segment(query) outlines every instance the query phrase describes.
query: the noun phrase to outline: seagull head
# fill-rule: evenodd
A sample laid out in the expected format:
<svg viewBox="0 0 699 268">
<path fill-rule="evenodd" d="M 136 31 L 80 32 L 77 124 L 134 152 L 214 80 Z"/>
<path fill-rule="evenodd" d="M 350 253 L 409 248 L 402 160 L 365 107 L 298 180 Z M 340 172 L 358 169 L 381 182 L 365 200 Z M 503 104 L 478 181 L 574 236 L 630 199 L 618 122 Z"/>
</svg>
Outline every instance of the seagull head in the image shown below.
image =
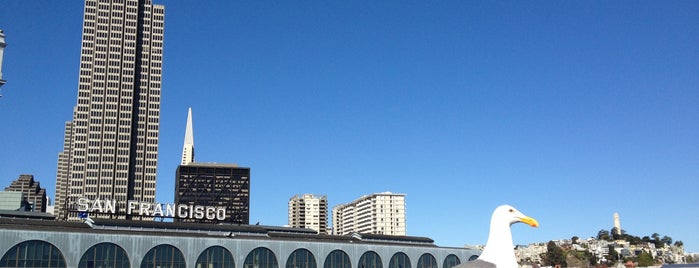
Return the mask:
<svg viewBox="0 0 699 268">
<path fill-rule="evenodd" d="M 537 220 L 531 217 L 525 215 L 513 207 L 509 205 L 502 205 L 497 208 L 494 212 L 492 217 L 494 222 L 506 222 L 510 225 L 520 222 L 524 223 L 533 227 L 538 227 L 539 225 Z"/>
</svg>

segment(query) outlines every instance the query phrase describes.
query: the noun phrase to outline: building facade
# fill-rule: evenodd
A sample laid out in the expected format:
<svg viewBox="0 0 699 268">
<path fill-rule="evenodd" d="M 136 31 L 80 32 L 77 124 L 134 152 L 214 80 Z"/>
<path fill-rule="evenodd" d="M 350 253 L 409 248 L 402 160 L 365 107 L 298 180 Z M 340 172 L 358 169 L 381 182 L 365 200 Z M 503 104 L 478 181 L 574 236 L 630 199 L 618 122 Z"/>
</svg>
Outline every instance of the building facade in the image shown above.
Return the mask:
<svg viewBox="0 0 699 268">
<path fill-rule="evenodd" d="M 19 176 L 19 178 L 11 183 L 10 186 L 6 187 L 5 191 L 23 192 L 23 200 L 27 202 L 29 205 L 28 209 L 31 211 L 40 212 L 46 212 L 47 205 L 47 201 L 46 190 L 40 187 L 40 183 L 34 180 L 34 176 L 32 175 L 23 174 Z"/>
<path fill-rule="evenodd" d="M 328 212 L 327 197 L 324 195 L 320 196 L 309 194 L 295 195 L 288 201 L 288 224 L 290 227 L 301 228 L 305 228 L 314 230 L 320 234 L 328 234 Z"/>
<path fill-rule="evenodd" d="M 225 219 L 209 219 L 205 218 L 177 219 L 177 221 L 184 222 L 247 224 L 249 224 L 250 190 L 250 168 L 227 164 L 189 163 L 188 165 L 179 165 L 176 173 L 176 191 L 174 199 L 176 204 L 182 205 L 203 206 L 222 208 L 225 210 Z"/>
<path fill-rule="evenodd" d="M 0 267 L 195 267 L 316 268 L 320 267 L 329 268 L 449 268 L 475 258 L 481 251 L 469 248 L 439 247 L 429 238 L 419 237 L 393 237 L 377 235 L 347 236 L 318 235 L 312 230 L 252 225 L 211 225 L 137 221 L 104 220 L 96 219 L 88 224 L 76 222 L 61 222 L 45 220 L 20 220 L 0 217 Z"/>
<path fill-rule="evenodd" d="M 91 215 L 91 217 L 107 217 L 130 218 L 125 211 L 127 200 L 137 200 L 143 202 L 154 202 L 158 146 L 163 46 L 164 6 L 152 4 L 151 0 L 85 0 L 77 102 L 73 112 L 73 119 L 65 124 L 63 151 L 59 153 L 56 182 L 56 211 L 59 220 L 77 219 L 75 209 L 78 198 L 88 198 L 92 200 L 115 200 L 121 209 L 115 214 L 103 215 Z"/>
<path fill-rule="evenodd" d="M 344 235 L 354 233 L 370 234 L 401 235 L 406 235 L 406 223 L 405 194 L 396 194 L 389 192 L 384 192 L 364 196 L 350 203 L 335 206 L 332 210 L 333 234 L 340 235 Z"/>
<path fill-rule="evenodd" d="M 0 191 L 0 210 L 21 211 L 25 211 L 29 205 L 25 198 L 23 192 L 9 191 Z"/>
</svg>

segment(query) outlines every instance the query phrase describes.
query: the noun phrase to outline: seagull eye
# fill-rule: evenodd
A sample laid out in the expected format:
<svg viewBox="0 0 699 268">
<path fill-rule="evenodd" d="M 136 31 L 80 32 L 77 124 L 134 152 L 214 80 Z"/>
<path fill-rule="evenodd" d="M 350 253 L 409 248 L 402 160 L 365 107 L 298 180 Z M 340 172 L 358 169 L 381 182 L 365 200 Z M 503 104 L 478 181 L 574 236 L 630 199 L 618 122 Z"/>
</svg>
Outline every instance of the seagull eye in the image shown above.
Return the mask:
<svg viewBox="0 0 699 268">
<path fill-rule="evenodd" d="M 514 209 L 509 209 L 510 214 L 511 213 L 514 212 Z"/>
</svg>

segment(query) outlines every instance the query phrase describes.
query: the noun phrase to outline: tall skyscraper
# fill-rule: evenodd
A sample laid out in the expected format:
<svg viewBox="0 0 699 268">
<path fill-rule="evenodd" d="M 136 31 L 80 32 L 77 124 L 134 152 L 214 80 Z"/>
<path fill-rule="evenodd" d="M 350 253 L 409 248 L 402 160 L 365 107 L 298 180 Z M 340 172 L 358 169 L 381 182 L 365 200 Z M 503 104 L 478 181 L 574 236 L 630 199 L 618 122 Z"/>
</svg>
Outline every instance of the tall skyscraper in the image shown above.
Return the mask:
<svg viewBox="0 0 699 268">
<path fill-rule="evenodd" d="M 364 196 L 350 203 L 335 206 L 332 210 L 333 230 L 333 234 L 340 235 L 355 233 L 383 234 L 388 235 L 406 235 L 405 194 L 396 194 L 389 192 L 384 192 Z"/>
<path fill-rule="evenodd" d="M 90 215 L 90 217 L 106 217 L 129 218 L 126 214 L 127 200 L 154 202 L 158 145 L 162 66 L 164 14 L 164 6 L 152 4 L 151 0 L 85 0 L 78 93 L 72 121 L 66 123 L 63 151 L 59 154 L 56 183 L 56 197 L 55 201 L 58 219 L 75 219 L 78 213 L 74 213 L 77 199 L 83 197 L 92 200 L 116 200 L 117 213 L 106 215 Z"/>
<path fill-rule="evenodd" d="M 288 223 L 290 227 L 313 229 L 314 230 L 321 234 L 327 234 L 328 231 L 327 226 L 328 224 L 327 219 L 328 215 L 327 204 L 327 196 L 318 196 L 310 194 L 292 196 L 288 203 Z"/>
<path fill-rule="evenodd" d="M 181 165 L 186 165 L 190 163 L 195 161 L 194 154 L 194 145 L 193 130 L 192 115 L 192 111 L 190 107 L 188 110 L 188 114 L 185 133 L 184 143 L 183 148 Z"/>
</svg>

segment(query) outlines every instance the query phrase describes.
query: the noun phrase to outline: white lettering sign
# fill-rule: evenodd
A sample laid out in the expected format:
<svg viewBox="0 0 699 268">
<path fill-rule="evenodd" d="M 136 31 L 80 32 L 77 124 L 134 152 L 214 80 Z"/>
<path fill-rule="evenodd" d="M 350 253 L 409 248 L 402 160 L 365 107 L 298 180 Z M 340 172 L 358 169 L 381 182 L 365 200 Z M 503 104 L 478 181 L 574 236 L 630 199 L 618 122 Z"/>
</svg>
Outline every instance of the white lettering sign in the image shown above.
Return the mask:
<svg viewBox="0 0 699 268">
<path fill-rule="evenodd" d="M 217 220 L 222 221 L 226 219 L 226 212 L 225 208 L 219 207 L 179 204 L 168 204 L 141 202 L 133 200 L 129 200 L 126 204 L 126 214 L 131 215 L 158 217 L 168 217 L 186 219 L 198 219 Z M 96 212 L 101 213 L 116 214 L 117 210 L 117 204 L 116 200 L 102 200 L 98 199 L 92 200 L 82 197 L 77 200 L 77 210 L 81 212 Z"/>
</svg>

